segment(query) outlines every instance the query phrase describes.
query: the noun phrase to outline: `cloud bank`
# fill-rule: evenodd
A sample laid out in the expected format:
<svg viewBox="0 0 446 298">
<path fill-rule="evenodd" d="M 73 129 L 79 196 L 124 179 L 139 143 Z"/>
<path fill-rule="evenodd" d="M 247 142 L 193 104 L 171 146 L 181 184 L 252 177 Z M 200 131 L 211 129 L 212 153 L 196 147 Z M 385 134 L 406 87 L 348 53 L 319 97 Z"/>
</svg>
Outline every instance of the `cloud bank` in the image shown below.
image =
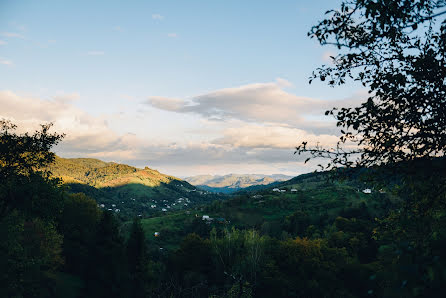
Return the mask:
<svg viewBox="0 0 446 298">
<path fill-rule="evenodd" d="M 295 174 L 307 172 L 315 169 L 313 164 L 302 164 L 305 157 L 293 155 L 295 146 L 304 141 L 325 146 L 334 146 L 338 140 L 336 129 L 333 129 L 333 123 L 324 119 L 323 112 L 333 106 L 354 105 L 362 96 L 336 101 L 327 101 L 294 95 L 285 90 L 292 85 L 282 78 L 273 82 L 252 84 L 231 88 L 222 89 L 184 99 L 156 96 L 151 96 L 142 103 L 134 103 L 136 110 L 146 107 L 151 113 L 161 110 L 168 113 L 177 113 L 194 115 L 196 120 L 195 129 L 186 128 L 181 121 L 182 117 L 171 117 L 156 125 L 173 128 L 168 132 L 169 138 L 162 138 L 155 128 L 147 130 L 147 134 L 119 133 L 108 124 L 113 123 L 113 127 L 124 126 L 137 129 L 144 125 L 146 119 L 135 120 L 141 115 L 131 114 L 124 117 L 117 116 L 124 112 L 118 111 L 108 115 L 94 116 L 76 106 L 81 95 L 76 93 L 59 95 L 48 99 L 20 95 L 11 91 L 0 91 L 0 118 L 10 119 L 23 131 L 31 131 L 37 129 L 41 123 L 53 122 L 55 131 L 66 134 L 66 138 L 56 148 L 56 153 L 66 157 L 90 157 L 125 163 L 141 167 L 148 165 L 170 174 L 181 176 L 189 176 L 197 174 L 220 174 L 249 172 L 270 174 L 274 173 Z M 154 128 L 148 115 L 146 126 Z M 123 99 L 127 105 L 129 100 Z"/>
</svg>

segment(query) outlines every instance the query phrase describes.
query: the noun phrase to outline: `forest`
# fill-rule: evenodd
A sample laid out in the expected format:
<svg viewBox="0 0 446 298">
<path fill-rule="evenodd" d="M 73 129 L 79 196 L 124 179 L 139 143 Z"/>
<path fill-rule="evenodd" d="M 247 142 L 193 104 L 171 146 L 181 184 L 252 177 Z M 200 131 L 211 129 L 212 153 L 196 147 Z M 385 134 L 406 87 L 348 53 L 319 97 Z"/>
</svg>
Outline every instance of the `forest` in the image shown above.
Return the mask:
<svg viewBox="0 0 446 298">
<path fill-rule="evenodd" d="M 111 204 L 144 193 L 140 188 L 116 192 L 111 188 L 139 179 L 162 199 L 188 195 L 195 189 L 189 183 L 150 170 L 80 158 L 77 163 L 57 157 L 52 149 L 64 139 L 63 132 L 52 132 L 52 124 L 42 124 L 40 129 L 32 133 L 19 133 L 15 124 L 7 119 L 0 122 L 0 297 L 364 297 L 443 297 L 446 278 L 446 109 L 446 21 L 442 18 L 446 13 L 445 1 L 353 0 L 342 2 L 340 8 L 327 12 L 324 19 L 307 33 L 322 45 L 335 45 L 340 52 L 332 58 L 333 62 L 316 70 L 310 80 L 319 80 L 333 86 L 342 85 L 351 80 L 359 81 L 370 90 L 366 101 L 356 108 L 338 107 L 326 112 L 342 130 L 337 147 L 311 146 L 305 139 L 296 147 L 295 154 L 322 161 L 320 171 L 299 176 L 287 181 L 230 195 L 212 196 L 197 194 L 192 204 L 164 212 L 152 212 L 147 205 L 130 206 L 121 213 L 101 207 L 101 203 Z M 119 179 L 118 185 L 106 184 Z"/>
</svg>

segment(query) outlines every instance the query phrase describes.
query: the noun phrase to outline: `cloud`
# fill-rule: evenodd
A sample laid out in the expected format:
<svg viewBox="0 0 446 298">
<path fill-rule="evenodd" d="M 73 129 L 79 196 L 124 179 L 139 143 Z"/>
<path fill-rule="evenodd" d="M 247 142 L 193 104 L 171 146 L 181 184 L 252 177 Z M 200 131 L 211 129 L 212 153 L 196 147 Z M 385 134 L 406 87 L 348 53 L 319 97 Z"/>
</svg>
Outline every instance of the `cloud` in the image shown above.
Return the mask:
<svg viewBox="0 0 446 298">
<path fill-rule="evenodd" d="M 90 51 L 86 53 L 88 54 L 86 55 L 93 56 L 100 56 L 106 54 L 102 51 Z"/>
<path fill-rule="evenodd" d="M 146 104 L 164 111 L 197 115 L 201 117 L 161 117 L 149 110 L 153 117 L 138 117 L 138 112 L 121 115 L 122 110 L 106 115 L 94 116 L 75 106 L 80 97 L 78 93 L 59 94 L 47 99 L 25 96 L 9 91 L 0 91 L 0 118 L 10 119 L 23 131 L 34 131 L 41 123 L 54 122 L 54 131 L 67 134 L 65 138 L 54 150 L 63 157 L 89 157 L 129 164 L 142 167 L 148 165 L 169 174 L 187 176 L 202 173 L 226 174 L 231 172 L 270 173 L 300 173 L 315 170 L 308 164 L 302 165 L 306 156 L 293 156 L 294 147 L 305 140 L 312 144 L 319 143 L 324 146 L 333 146 L 338 140 L 336 132 L 329 130 L 324 122 L 310 119 L 308 115 L 317 114 L 326 103 L 325 101 L 297 96 L 284 91 L 292 85 L 285 80 L 279 79 L 274 82 L 254 84 L 224 89 L 185 99 L 165 97 L 152 97 L 146 100 Z M 194 123 L 182 123 L 187 118 L 194 118 Z M 143 127 L 156 127 L 153 129 L 140 129 Z M 137 136 L 127 131 L 139 132 Z M 345 102 L 354 101 L 346 98 Z"/>
<path fill-rule="evenodd" d="M 318 135 L 307 132 L 301 129 L 279 126 L 255 125 L 251 125 L 229 128 L 224 131 L 224 136 L 215 140 L 214 143 L 219 144 L 230 144 L 235 147 L 258 148 L 268 148 L 287 149 L 291 150 L 303 141 L 307 141 L 310 146 L 315 145 L 318 143 L 322 146 L 329 147 L 336 145 L 336 144 L 339 139 L 337 136 L 325 134 Z"/>
<path fill-rule="evenodd" d="M 177 33 L 168 33 L 167 36 L 171 38 L 175 38 L 178 37 Z"/>
<path fill-rule="evenodd" d="M 132 136 L 120 136 L 108 127 L 106 119 L 99 117 L 94 117 L 72 105 L 71 100 L 78 98 L 77 94 L 60 95 L 51 100 L 47 100 L 26 96 L 22 96 L 10 91 L 0 91 L 0 118 L 10 119 L 13 123 L 17 124 L 21 131 L 32 131 L 38 128 L 41 123 L 54 122 L 54 131 L 67 134 L 64 140 L 57 148 L 66 154 L 73 154 L 78 153 L 82 155 L 107 150 L 124 150 L 129 146 L 136 144 L 132 141 Z"/>
<path fill-rule="evenodd" d="M 24 39 L 25 37 L 21 34 L 13 32 L 1 32 L 0 35 L 6 37 L 11 38 L 15 38 Z"/>
<path fill-rule="evenodd" d="M 2 40 L 0 40 L 0 45 L 5 45 L 8 43 Z"/>
<path fill-rule="evenodd" d="M 345 106 L 357 102 L 356 98 L 338 101 L 329 101 L 295 95 L 283 90 L 292 85 L 284 79 L 277 79 L 275 82 L 251 84 L 233 88 L 227 88 L 185 99 L 172 98 L 156 96 L 149 97 L 144 103 L 156 108 L 168 111 L 180 113 L 193 113 L 198 114 L 206 118 L 221 120 L 238 119 L 243 121 L 260 122 L 270 122 L 283 123 L 302 128 L 301 125 L 306 125 L 314 127 L 328 122 L 320 122 L 316 125 L 312 119 L 324 115 L 324 111 L 338 105 Z"/>
<path fill-rule="evenodd" d="M 0 64 L 6 65 L 8 66 L 12 66 L 13 64 L 14 63 L 10 60 L 5 59 L 0 57 Z"/>
<path fill-rule="evenodd" d="M 163 20 L 164 18 L 165 17 L 159 14 L 152 14 L 152 19 L 157 20 Z"/>
<path fill-rule="evenodd" d="M 78 100 L 80 97 L 79 93 L 72 93 L 70 94 L 65 94 L 54 96 L 55 101 L 66 103 L 69 103 Z"/>
</svg>

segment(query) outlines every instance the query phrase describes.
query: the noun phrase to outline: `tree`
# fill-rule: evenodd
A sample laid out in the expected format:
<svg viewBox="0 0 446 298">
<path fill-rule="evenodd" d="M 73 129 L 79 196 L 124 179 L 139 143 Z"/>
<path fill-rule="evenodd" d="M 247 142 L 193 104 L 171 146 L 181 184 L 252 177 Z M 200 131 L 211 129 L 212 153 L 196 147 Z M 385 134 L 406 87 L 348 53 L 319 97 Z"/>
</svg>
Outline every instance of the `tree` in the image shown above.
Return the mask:
<svg viewBox="0 0 446 298">
<path fill-rule="evenodd" d="M 56 278 L 54 274 L 63 262 L 61 252 L 62 238 L 57 229 L 57 221 L 60 217 L 63 203 L 63 191 L 60 185 L 60 180 L 51 178 L 45 168 L 54 158 L 54 154 L 49 150 L 62 139 L 63 135 L 49 133 L 52 124 L 43 125 L 40 130 L 31 135 L 27 133 L 23 134 L 15 133 L 16 126 L 7 120 L 0 120 L 0 237 L 2 241 L 0 248 L 0 267 L 5 269 L 0 278 L 0 296 L 29 297 L 38 297 L 54 295 Z"/>
<path fill-rule="evenodd" d="M 90 250 L 86 284 L 86 289 L 88 296 L 95 297 L 119 297 L 126 296 L 127 278 L 125 251 L 123 240 L 119 234 L 117 221 L 111 212 L 105 211 L 96 227 L 94 239 Z"/>
<path fill-rule="evenodd" d="M 96 201 L 88 197 L 82 193 L 72 194 L 65 196 L 64 205 L 60 222 L 60 229 L 64 237 L 63 246 L 63 253 L 65 257 L 65 269 L 66 271 L 84 276 L 89 259 L 89 251 L 91 244 L 94 239 L 95 232 L 94 227 L 96 227 L 99 221 L 101 215 L 98 207 Z"/>
<path fill-rule="evenodd" d="M 309 82 L 318 78 L 332 86 L 344 84 L 350 79 L 358 81 L 369 90 L 369 98 L 357 107 L 334 108 L 325 114 L 332 115 L 341 129 L 340 138 L 335 148 L 308 147 L 306 141 L 295 149 L 298 154 L 310 153 L 311 158 L 327 158 L 329 162 L 324 169 L 373 167 L 376 173 L 382 173 L 388 170 L 393 174 L 397 173 L 401 183 L 397 193 L 406 200 L 404 206 L 381 221 L 381 226 L 376 237 L 383 243 L 391 243 L 394 251 L 393 260 L 387 261 L 401 269 L 393 280 L 393 289 L 405 288 L 405 295 L 416 295 L 422 290 L 431 295 L 444 280 L 443 275 L 432 269 L 434 261 L 444 267 L 444 262 L 434 260 L 435 243 L 444 241 L 444 229 L 437 223 L 444 222 L 446 199 L 446 0 L 344 0 L 338 10 L 329 10 L 326 18 L 310 30 L 309 36 L 318 40 L 320 44 L 333 46 L 338 49 L 338 54 L 332 58 L 332 65 L 322 66 L 315 71 Z M 407 268 L 411 268 L 411 279 L 407 278 Z M 396 293 L 390 291 L 388 297 Z"/>
<path fill-rule="evenodd" d="M 312 28 L 308 35 L 318 40 L 320 44 L 335 46 L 340 53 L 332 58 L 333 65 L 323 66 L 317 69 L 310 80 L 318 78 L 322 81 L 327 81 L 330 86 L 345 84 L 348 78 L 358 81 L 369 90 L 369 96 L 366 102 L 355 108 L 335 108 L 325 113 L 334 116 L 342 134 L 336 148 L 307 147 L 307 143 L 303 142 L 297 149 L 297 153 L 309 152 L 315 157 L 325 157 L 331 160 L 328 168 L 339 166 L 370 166 L 426 158 L 444 156 L 446 148 L 446 28 L 445 16 L 446 1 L 422 0 L 352 0 L 342 2 L 340 9 L 327 11 L 328 17 Z M 359 145 L 355 150 L 348 150 L 345 146 L 347 142 Z"/>
<path fill-rule="evenodd" d="M 148 288 L 150 279 L 149 272 L 149 259 L 147 246 L 143 229 L 141 222 L 138 218 L 135 218 L 132 224 L 129 238 L 127 242 L 126 250 L 127 256 L 127 266 L 130 278 L 130 285 L 129 289 L 131 294 L 130 297 L 148 297 Z"/>
<path fill-rule="evenodd" d="M 0 120 L 0 216 L 3 216 L 15 208 L 25 212 L 30 216 L 34 214 L 42 217 L 51 218 L 56 214 L 61 207 L 60 203 L 61 199 L 60 193 L 57 194 L 58 185 L 61 180 L 49 177 L 49 172 L 45 170 L 46 166 L 53 162 L 55 154 L 49 150 L 65 136 L 57 133 L 49 133 L 52 124 L 41 125 L 41 130 L 36 131 L 31 136 L 29 133 L 17 134 L 14 132 L 17 127 L 9 121 L 4 120 Z"/>
</svg>

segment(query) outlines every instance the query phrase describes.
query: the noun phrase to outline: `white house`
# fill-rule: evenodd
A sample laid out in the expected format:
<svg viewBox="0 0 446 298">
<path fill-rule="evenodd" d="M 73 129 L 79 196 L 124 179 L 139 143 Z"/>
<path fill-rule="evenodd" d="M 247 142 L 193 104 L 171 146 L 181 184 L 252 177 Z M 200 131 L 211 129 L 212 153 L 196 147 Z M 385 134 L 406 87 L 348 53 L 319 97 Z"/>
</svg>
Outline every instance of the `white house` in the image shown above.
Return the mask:
<svg viewBox="0 0 446 298">
<path fill-rule="evenodd" d="M 163 209 L 162 207 L 162 211 L 165 212 L 168 210 L 164 208 Z"/>
<path fill-rule="evenodd" d="M 210 217 L 207 215 L 203 215 L 202 218 L 202 220 L 210 220 Z"/>
<path fill-rule="evenodd" d="M 281 194 L 282 193 L 286 192 L 286 190 L 280 190 Z"/>
<path fill-rule="evenodd" d="M 151 208 L 156 208 L 156 205 L 153 205 L 152 203 Z"/>
<path fill-rule="evenodd" d="M 364 192 L 362 193 L 368 194 L 372 193 L 372 190 L 368 188 L 361 191 Z"/>
<path fill-rule="evenodd" d="M 271 191 L 276 192 L 280 192 L 280 190 L 281 189 L 275 188 Z"/>
<path fill-rule="evenodd" d="M 297 189 L 293 189 L 295 188 L 291 189 L 292 194 L 293 193 L 296 193 L 297 191 Z"/>
</svg>

